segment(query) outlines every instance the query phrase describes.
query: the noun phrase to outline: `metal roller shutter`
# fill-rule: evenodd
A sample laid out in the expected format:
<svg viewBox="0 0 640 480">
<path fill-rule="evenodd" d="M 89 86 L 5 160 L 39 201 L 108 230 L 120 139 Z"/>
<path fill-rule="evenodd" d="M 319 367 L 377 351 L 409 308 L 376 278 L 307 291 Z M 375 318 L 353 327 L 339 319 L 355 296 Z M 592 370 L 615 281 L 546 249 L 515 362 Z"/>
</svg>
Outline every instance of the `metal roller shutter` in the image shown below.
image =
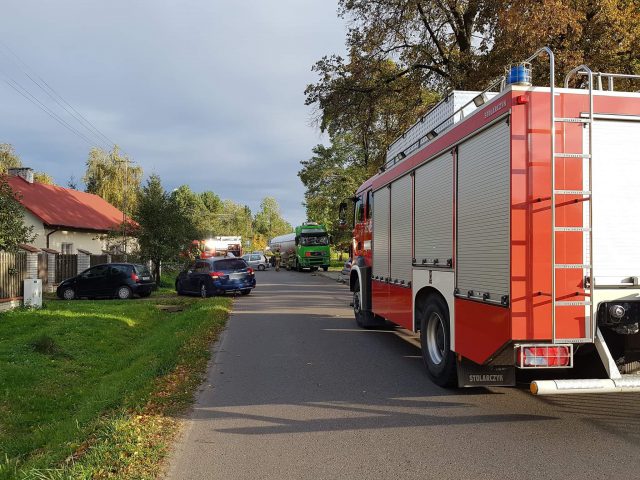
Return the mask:
<svg viewBox="0 0 640 480">
<path fill-rule="evenodd" d="M 510 127 L 505 121 L 501 121 L 460 145 L 458 150 L 457 255 L 456 265 L 457 275 L 457 286 L 462 296 L 473 290 L 473 296 L 490 295 L 489 300 L 500 303 L 502 296 L 509 295 L 510 254 Z"/>
<path fill-rule="evenodd" d="M 411 281 L 412 275 L 412 246 L 411 242 L 412 232 L 412 180 L 409 174 L 391 183 L 391 277 L 393 281 L 406 285 Z"/>
<path fill-rule="evenodd" d="M 376 277 L 389 278 L 389 223 L 390 193 L 388 188 L 384 187 L 374 193 L 373 230 L 373 270 L 372 274 Z"/>
<path fill-rule="evenodd" d="M 594 124 L 593 147 L 593 270 L 596 286 L 616 286 L 633 284 L 632 277 L 640 276 L 640 249 L 637 242 L 640 237 L 640 224 L 637 220 L 637 214 L 640 209 L 640 201 L 637 193 L 640 174 L 640 155 L 637 148 L 637 144 L 640 137 L 640 121 L 597 120 Z M 587 207 L 585 207 L 585 225 L 589 224 Z M 586 249 L 588 253 L 588 238 L 585 234 Z M 585 131 L 585 140 L 589 137 Z"/>
<path fill-rule="evenodd" d="M 452 155 L 448 153 L 433 160 L 416 170 L 415 177 L 415 257 L 417 265 L 424 264 L 433 265 L 435 260 L 439 261 L 437 265 L 446 266 L 448 260 L 453 259 L 453 162 Z"/>
</svg>

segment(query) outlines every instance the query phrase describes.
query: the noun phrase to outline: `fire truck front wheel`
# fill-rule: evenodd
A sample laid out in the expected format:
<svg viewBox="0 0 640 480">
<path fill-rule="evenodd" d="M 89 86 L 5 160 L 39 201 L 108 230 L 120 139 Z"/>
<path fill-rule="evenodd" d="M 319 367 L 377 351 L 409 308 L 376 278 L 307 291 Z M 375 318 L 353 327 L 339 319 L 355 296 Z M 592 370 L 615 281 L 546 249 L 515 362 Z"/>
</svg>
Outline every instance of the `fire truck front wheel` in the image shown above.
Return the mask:
<svg viewBox="0 0 640 480">
<path fill-rule="evenodd" d="M 357 325 L 362 328 L 371 328 L 379 325 L 374 321 L 376 320 L 373 313 L 370 311 L 362 310 L 361 306 L 362 304 L 362 300 L 359 285 L 357 281 L 353 293 L 353 305 L 354 315 Z"/>
<path fill-rule="evenodd" d="M 443 300 L 437 296 L 431 296 L 426 299 L 422 309 L 420 334 L 422 355 L 427 370 L 434 383 L 444 387 L 451 387 L 455 385 L 456 379 L 456 366 L 455 355 L 450 349 L 450 334 L 448 310 Z"/>
</svg>

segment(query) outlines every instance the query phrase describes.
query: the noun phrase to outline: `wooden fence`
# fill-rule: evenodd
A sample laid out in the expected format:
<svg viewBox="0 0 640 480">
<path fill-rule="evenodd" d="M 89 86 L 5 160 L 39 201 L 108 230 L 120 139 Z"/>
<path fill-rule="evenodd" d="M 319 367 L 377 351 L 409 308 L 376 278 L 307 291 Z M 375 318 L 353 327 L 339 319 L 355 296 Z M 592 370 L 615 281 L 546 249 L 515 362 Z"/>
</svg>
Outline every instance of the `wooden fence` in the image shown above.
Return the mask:
<svg viewBox="0 0 640 480">
<path fill-rule="evenodd" d="M 78 259 L 77 255 L 73 254 L 57 254 L 56 257 L 56 264 L 55 279 L 56 283 L 60 283 L 64 280 L 77 275 L 77 269 Z"/>
<path fill-rule="evenodd" d="M 108 255 L 104 254 L 106 255 L 91 255 L 90 260 L 90 266 L 92 267 L 97 265 L 104 264 L 108 263 Z"/>
<path fill-rule="evenodd" d="M 23 282 L 26 277 L 27 271 L 27 256 L 25 252 L 12 253 L 0 252 L 0 299 L 5 298 L 13 298 L 23 296 Z"/>
<path fill-rule="evenodd" d="M 48 255 L 44 252 L 40 252 L 38 255 L 38 277 L 42 282 L 43 287 L 48 284 Z"/>
</svg>

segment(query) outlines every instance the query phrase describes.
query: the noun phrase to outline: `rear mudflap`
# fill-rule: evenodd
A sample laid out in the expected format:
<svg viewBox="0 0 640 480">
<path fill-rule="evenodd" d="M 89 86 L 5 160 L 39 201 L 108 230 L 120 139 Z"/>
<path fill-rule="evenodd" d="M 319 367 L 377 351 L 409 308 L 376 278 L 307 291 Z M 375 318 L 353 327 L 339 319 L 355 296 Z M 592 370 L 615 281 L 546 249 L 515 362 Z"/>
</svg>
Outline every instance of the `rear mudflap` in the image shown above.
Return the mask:
<svg viewBox="0 0 640 480">
<path fill-rule="evenodd" d="M 461 356 L 457 361 L 458 387 L 504 386 L 515 386 L 516 382 L 515 373 L 515 366 L 511 365 L 479 365 Z"/>
</svg>

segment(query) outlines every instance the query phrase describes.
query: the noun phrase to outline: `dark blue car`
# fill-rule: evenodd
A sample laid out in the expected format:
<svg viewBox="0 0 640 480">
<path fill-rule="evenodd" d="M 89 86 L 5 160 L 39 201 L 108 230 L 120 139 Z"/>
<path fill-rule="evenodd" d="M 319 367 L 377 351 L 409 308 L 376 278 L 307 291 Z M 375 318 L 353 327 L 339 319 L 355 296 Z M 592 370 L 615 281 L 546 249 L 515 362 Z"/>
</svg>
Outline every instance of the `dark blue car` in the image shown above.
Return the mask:
<svg viewBox="0 0 640 480">
<path fill-rule="evenodd" d="M 189 294 L 197 294 L 204 298 L 213 295 L 231 292 L 238 292 L 244 295 L 250 294 L 252 289 L 256 287 L 255 271 L 241 258 L 214 257 L 207 259 L 198 259 L 185 270 L 178 275 L 175 286 L 178 295 Z"/>
</svg>

